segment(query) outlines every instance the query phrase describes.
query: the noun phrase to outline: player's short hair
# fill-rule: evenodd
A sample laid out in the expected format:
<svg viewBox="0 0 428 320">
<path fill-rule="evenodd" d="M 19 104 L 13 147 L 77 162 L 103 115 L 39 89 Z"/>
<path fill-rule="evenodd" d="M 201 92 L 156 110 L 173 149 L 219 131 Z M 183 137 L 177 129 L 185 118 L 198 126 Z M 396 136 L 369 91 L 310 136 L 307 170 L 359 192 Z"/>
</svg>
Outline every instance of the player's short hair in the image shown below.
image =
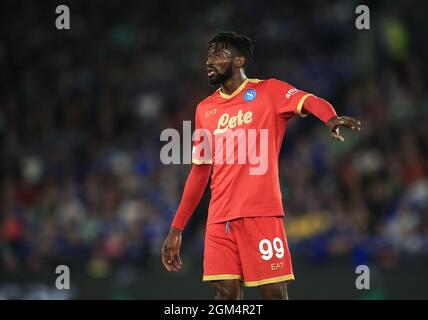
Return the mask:
<svg viewBox="0 0 428 320">
<path fill-rule="evenodd" d="M 254 56 L 254 51 L 253 40 L 243 35 L 239 35 L 235 32 L 219 32 L 213 36 L 208 42 L 208 49 L 212 45 L 218 43 L 222 45 L 222 48 L 228 48 L 232 47 L 241 55 L 245 57 L 245 62 L 244 67 Z"/>
</svg>

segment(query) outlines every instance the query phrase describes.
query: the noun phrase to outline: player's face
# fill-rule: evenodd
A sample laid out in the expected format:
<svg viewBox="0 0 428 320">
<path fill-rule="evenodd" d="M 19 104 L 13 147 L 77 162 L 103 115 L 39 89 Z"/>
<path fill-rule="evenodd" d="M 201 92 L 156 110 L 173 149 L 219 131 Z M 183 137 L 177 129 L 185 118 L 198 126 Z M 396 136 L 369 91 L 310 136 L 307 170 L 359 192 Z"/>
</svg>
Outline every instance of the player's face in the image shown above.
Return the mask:
<svg viewBox="0 0 428 320">
<path fill-rule="evenodd" d="M 221 48 L 221 45 L 217 44 L 213 44 L 213 45 L 209 47 L 207 61 L 207 72 L 208 80 L 209 84 L 214 85 L 220 85 L 226 82 L 230 78 L 232 77 L 233 71 L 233 54 L 231 50 L 226 48 Z"/>
</svg>

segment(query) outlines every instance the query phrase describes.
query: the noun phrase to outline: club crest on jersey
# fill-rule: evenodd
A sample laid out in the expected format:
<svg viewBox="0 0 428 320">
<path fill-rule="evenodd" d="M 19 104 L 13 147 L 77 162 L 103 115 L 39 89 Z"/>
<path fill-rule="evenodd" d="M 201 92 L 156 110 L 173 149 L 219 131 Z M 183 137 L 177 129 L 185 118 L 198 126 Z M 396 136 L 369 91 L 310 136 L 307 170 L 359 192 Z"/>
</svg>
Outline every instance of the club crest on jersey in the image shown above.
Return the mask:
<svg viewBox="0 0 428 320">
<path fill-rule="evenodd" d="M 256 97 L 256 90 L 252 89 L 249 89 L 245 91 L 243 95 L 243 99 L 248 102 L 249 102 L 255 99 Z"/>
</svg>

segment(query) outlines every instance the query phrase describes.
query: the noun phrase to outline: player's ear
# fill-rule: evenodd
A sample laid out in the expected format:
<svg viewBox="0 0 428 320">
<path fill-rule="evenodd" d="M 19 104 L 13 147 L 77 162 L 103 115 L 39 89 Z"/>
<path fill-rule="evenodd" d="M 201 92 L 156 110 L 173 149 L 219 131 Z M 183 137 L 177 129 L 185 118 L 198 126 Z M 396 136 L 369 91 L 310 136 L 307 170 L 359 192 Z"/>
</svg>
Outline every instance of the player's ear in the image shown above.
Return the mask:
<svg viewBox="0 0 428 320">
<path fill-rule="evenodd" d="M 235 67 L 239 68 L 243 68 L 245 63 L 245 57 L 243 56 L 239 56 L 235 57 Z"/>
</svg>

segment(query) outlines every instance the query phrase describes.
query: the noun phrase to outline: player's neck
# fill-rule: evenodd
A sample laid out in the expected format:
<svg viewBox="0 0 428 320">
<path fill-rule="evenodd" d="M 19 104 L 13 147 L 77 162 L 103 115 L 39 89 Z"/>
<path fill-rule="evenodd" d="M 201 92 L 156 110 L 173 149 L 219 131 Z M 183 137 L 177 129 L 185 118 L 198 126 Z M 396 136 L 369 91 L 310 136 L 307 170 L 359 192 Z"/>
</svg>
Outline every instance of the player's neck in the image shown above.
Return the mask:
<svg viewBox="0 0 428 320">
<path fill-rule="evenodd" d="M 221 85 L 221 89 L 222 93 L 229 95 L 231 95 L 247 78 L 243 70 L 239 70 L 241 71 L 236 73 L 224 83 Z"/>
</svg>

